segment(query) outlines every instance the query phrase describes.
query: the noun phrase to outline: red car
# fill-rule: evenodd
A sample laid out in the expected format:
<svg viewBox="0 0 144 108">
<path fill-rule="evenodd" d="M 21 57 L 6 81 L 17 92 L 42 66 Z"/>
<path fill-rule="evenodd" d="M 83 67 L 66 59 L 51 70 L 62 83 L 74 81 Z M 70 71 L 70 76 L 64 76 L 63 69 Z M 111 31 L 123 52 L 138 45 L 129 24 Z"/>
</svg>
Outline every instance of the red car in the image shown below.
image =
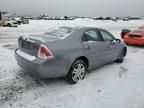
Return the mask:
<svg viewBox="0 0 144 108">
<path fill-rule="evenodd" d="M 126 44 L 140 45 L 144 45 L 144 29 L 137 29 L 139 30 L 135 30 L 131 32 L 127 33 L 126 32 L 123 36 L 122 34 L 124 33 L 121 33 L 121 36 L 123 40 Z"/>
</svg>

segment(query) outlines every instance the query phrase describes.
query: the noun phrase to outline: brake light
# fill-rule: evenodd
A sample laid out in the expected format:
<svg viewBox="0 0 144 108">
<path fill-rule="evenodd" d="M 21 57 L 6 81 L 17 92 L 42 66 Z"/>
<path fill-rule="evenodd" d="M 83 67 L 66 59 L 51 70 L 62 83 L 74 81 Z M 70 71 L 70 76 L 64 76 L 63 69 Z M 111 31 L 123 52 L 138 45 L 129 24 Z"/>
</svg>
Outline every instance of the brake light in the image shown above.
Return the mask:
<svg viewBox="0 0 144 108">
<path fill-rule="evenodd" d="M 127 34 L 123 37 L 125 38 L 126 36 L 126 38 L 130 36 Z"/>
<path fill-rule="evenodd" d="M 44 59 L 48 59 L 53 57 L 53 55 L 49 49 L 45 46 L 43 45 L 41 45 L 38 52 L 38 57 Z"/>
</svg>

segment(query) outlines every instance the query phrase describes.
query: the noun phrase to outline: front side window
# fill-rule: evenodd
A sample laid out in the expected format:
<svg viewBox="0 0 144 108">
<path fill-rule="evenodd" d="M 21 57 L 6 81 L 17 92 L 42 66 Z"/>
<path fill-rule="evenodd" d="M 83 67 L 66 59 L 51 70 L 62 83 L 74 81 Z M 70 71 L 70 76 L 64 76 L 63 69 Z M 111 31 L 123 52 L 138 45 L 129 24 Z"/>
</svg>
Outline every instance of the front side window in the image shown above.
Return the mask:
<svg viewBox="0 0 144 108">
<path fill-rule="evenodd" d="M 99 41 L 100 40 L 99 33 L 98 35 L 97 31 L 93 30 L 88 30 L 90 31 L 86 31 L 83 36 L 82 39 L 82 41 Z"/>
<path fill-rule="evenodd" d="M 102 36 L 104 41 L 113 41 L 115 38 L 109 33 L 105 31 L 101 30 L 100 31 L 100 32 Z"/>
</svg>

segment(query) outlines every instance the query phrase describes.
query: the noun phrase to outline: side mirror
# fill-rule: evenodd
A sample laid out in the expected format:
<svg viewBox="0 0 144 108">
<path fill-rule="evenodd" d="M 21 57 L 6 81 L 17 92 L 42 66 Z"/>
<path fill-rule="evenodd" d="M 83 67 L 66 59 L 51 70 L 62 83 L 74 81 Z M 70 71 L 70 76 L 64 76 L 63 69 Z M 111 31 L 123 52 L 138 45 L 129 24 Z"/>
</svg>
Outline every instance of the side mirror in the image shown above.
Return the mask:
<svg viewBox="0 0 144 108">
<path fill-rule="evenodd" d="M 122 41 L 119 39 L 114 39 L 112 42 L 112 44 L 119 43 Z"/>
<path fill-rule="evenodd" d="M 120 39 L 116 39 L 116 42 L 120 43 L 122 41 Z"/>
</svg>

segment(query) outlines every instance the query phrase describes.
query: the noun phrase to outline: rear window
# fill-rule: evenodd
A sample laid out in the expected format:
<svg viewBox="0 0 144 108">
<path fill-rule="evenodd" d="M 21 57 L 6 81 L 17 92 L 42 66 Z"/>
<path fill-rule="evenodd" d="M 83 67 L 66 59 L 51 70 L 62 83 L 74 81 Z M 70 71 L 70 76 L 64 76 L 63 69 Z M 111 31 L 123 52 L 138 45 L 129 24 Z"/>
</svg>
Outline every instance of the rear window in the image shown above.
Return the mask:
<svg viewBox="0 0 144 108">
<path fill-rule="evenodd" d="M 144 30 L 135 30 L 130 33 L 133 33 L 144 34 Z"/>
<path fill-rule="evenodd" d="M 54 29 L 52 30 L 44 33 L 45 37 L 53 36 L 56 37 L 63 37 L 72 32 L 77 28 L 67 27 L 60 27 L 56 29 Z"/>
</svg>

